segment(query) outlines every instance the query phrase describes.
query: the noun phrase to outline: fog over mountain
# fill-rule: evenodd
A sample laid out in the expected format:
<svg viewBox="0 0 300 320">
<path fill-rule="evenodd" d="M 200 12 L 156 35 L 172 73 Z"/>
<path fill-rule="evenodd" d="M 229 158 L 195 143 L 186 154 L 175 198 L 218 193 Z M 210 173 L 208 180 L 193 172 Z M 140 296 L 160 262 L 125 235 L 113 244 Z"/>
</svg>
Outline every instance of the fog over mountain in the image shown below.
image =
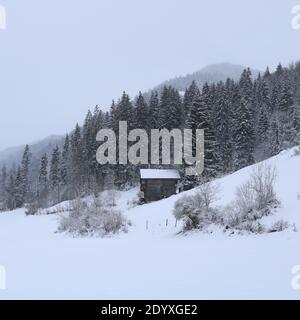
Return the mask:
<svg viewBox="0 0 300 320">
<path fill-rule="evenodd" d="M 215 83 L 221 81 L 225 81 L 228 77 L 234 80 L 238 80 L 242 72 L 245 68 L 245 66 L 235 64 L 227 63 L 219 63 L 217 64 L 209 65 L 193 73 L 182 76 L 175 77 L 160 84 L 153 89 L 159 91 L 165 86 L 171 86 L 180 91 L 185 91 L 186 88 L 189 87 L 192 81 L 196 81 L 197 85 L 201 88 L 205 83 Z M 257 77 L 260 71 L 251 68 L 253 78 Z M 146 97 L 148 97 L 149 93 L 150 92 L 146 93 Z"/>
<path fill-rule="evenodd" d="M 207 66 L 202 69 L 191 74 L 188 74 L 184 76 L 175 77 L 162 83 L 145 93 L 145 97 L 148 98 L 152 90 L 156 90 L 160 92 L 164 85 L 171 86 L 180 91 L 183 91 L 195 80 L 198 86 L 202 87 L 205 82 L 212 83 L 226 80 L 227 78 L 231 78 L 237 80 L 240 76 L 242 72 L 246 67 L 239 65 L 228 63 L 220 63 Z M 57 143 L 60 147 L 63 142 L 63 137 L 55 134 L 36 142 L 32 143 L 28 142 L 30 146 L 33 157 L 33 161 L 40 159 L 43 153 L 51 153 L 53 148 Z M 0 151 L 0 165 L 6 164 L 9 167 L 20 161 L 25 145 L 20 145 L 22 146 L 13 147 Z M 253 78 L 258 75 L 259 71 L 251 69 Z M 78 119 L 80 124 L 83 119 Z"/>
<path fill-rule="evenodd" d="M 41 156 L 45 153 L 49 154 L 56 145 L 62 146 L 65 137 L 58 135 L 52 135 L 36 142 L 29 143 L 31 151 L 33 158 L 33 162 L 40 161 Z M 25 145 L 20 145 L 20 146 L 8 148 L 0 152 L 0 168 L 4 163 L 8 168 L 20 162 L 24 151 Z"/>
</svg>

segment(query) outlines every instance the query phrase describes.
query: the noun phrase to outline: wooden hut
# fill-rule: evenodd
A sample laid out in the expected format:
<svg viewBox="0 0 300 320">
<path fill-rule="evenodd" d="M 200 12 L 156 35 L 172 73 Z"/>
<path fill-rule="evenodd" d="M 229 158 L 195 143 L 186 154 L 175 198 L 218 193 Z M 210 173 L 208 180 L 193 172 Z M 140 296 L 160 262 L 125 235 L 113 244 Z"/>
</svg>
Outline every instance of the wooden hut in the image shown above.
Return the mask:
<svg viewBox="0 0 300 320">
<path fill-rule="evenodd" d="M 159 200 L 168 197 L 177 193 L 181 191 L 180 179 L 180 175 L 177 170 L 157 169 L 141 169 L 140 174 L 141 192 L 143 193 L 143 197 L 145 202 L 149 202 Z"/>
</svg>

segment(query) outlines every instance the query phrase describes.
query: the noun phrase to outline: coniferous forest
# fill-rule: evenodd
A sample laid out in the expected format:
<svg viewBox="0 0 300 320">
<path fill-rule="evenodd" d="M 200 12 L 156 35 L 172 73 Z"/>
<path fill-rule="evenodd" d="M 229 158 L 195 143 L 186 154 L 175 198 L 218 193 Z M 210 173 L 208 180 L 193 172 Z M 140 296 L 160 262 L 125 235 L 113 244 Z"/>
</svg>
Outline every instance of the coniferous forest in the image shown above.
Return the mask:
<svg viewBox="0 0 300 320">
<path fill-rule="evenodd" d="M 88 111 L 82 126 L 77 124 L 72 132 L 66 135 L 63 147 L 56 146 L 49 154 L 42 155 L 38 166 L 31 161 L 30 146 L 26 146 L 21 163 L 9 168 L 2 166 L 0 174 L 0 210 L 11 210 L 30 204 L 36 208 L 47 207 L 63 201 L 113 188 L 125 189 L 139 182 L 139 169 L 143 166 L 123 165 L 99 165 L 96 160 L 96 152 L 100 143 L 96 141 L 97 132 L 103 128 L 112 128 L 117 134 L 120 121 L 128 121 L 128 130 L 135 128 L 149 129 L 205 129 L 205 166 L 202 178 L 188 177 L 183 178 L 185 188 L 188 189 L 202 182 L 237 170 L 277 154 L 282 150 L 300 143 L 300 62 L 284 68 L 280 63 L 275 72 L 271 73 L 268 68 L 254 80 L 249 69 L 245 69 L 237 82 L 231 79 L 213 84 L 206 84 L 200 89 L 194 81 L 186 90 L 184 95 L 171 87 L 165 86 L 160 93 L 153 91 L 147 100 L 141 92 L 133 100 L 124 92 L 118 101 L 113 101 L 109 111 L 104 113 L 97 105 L 93 111 Z M 184 164 L 177 168 L 183 173 L 186 165 Z"/>
</svg>

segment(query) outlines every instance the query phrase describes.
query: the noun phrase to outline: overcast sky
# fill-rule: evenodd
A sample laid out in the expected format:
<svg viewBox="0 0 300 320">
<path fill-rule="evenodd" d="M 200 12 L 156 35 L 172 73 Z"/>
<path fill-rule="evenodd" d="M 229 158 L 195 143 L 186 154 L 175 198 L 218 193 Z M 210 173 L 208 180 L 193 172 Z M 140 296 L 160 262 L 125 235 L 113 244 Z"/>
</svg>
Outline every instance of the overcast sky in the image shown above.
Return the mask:
<svg viewBox="0 0 300 320">
<path fill-rule="evenodd" d="M 300 4 L 300 0 L 117 0 L 0 0 L 0 4 L 6 7 L 7 15 L 7 27 L 5 31 L 0 30 L 0 149 L 37 140 L 52 134 L 64 134 L 72 128 L 77 121 L 81 122 L 88 109 L 98 104 L 106 109 L 113 98 L 117 98 L 124 90 L 133 96 L 140 90 L 146 90 L 171 77 L 195 71 L 207 65 L 220 62 L 231 62 L 264 70 L 268 64 L 272 69 L 279 61 L 284 64 L 300 59 L 300 30 L 296 31 L 291 28 L 291 10 L 294 5 Z"/>
</svg>

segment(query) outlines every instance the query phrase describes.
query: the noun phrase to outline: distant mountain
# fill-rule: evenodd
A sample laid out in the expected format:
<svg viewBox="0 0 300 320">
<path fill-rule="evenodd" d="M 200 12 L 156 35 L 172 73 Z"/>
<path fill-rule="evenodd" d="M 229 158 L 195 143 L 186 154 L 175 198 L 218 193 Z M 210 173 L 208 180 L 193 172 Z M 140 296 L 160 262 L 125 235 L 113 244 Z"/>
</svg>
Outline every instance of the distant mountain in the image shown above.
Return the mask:
<svg viewBox="0 0 300 320">
<path fill-rule="evenodd" d="M 58 135 L 52 135 L 44 139 L 30 144 L 29 143 L 31 152 L 33 157 L 32 161 L 34 162 L 39 161 L 40 157 L 45 153 L 49 154 L 56 145 L 62 146 L 65 137 Z M 15 164 L 19 164 L 21 160 L 25 146 L 26 145 L 21 145 L 21 146 L 9 148 L 2 151 L 0 151 L 0 165 L 1 167 L 4 163 L 8 168 Z"/>
<path fill-rule="evenodd" d="M 212 83 L 223 81 L 225 81 L 228 77 L 234 80 L 238 80 L 241 75 L 243 71 L 246 67 L 239 65 L 228 63 L 219 63 L 217 64 L 210 65 L 200 70 L 193 73 L 182 76 L 176 77 L 162 83 L 154 88 L 153 90 L 160 92 L 165 85 L 174 87 L 178 90 L 184 92 L 188 86 L 189 87 L 193 80 L 195 80 L 197 84 L 201 89 L 205 82 Z M 251 69 L 254 78 L 258 76 L 259 70 Z M 146 93 L 146 99 L 150 94 L 151 90 Z"/>
<path fill-rule="evenodd" d="M 148 99 L 152 90 L 162 91 L 163 85 L 172 86 L 183 93 L 188 86 L 189 86 L 194 79 L 200 88 L 204 85 L 205 82 L 211 83 L 220 81 L 224 81 L 229 77 L 237 81 L 245 68 L 244 66 L 227 63 L 221 63 L 217 64 L 213 64 L 191 74 L 174 78 L 164 82 L 144 94 L 146 99 Z M 29 144 L 30 146 L 33 157 L 33 164 L 40 160 L 42 154 L 46 153 L 50 154 L 57 143 L 60 147 L 63 145 L 64 137 L 57 135 L 53 135 L 34 143 Z M 15 163 L 19 165 L 25 145 L 17 147 L 9 148 L 3 151 L 0 151 L 0 166 L 6 164 L 9 168 Z M 253 77 L 258 75 L 259 71 L 252 69 L 251 68 Z"/>
</svg>

